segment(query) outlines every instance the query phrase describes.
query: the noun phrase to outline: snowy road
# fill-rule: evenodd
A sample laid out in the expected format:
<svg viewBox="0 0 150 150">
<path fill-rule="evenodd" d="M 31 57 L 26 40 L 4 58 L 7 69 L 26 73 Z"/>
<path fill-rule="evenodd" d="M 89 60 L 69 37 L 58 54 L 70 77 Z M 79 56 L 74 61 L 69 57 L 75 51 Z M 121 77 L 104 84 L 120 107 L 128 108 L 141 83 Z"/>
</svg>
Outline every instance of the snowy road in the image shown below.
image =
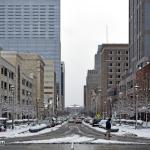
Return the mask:
<svg viewBox="0 0 150 150">
<path fill-rule="evenodd" d="M 19 150 L 20 145 L 22 146 L 21 150 L 27 149 L 31 149 L 41 150 L 50 149 L 50 147 L 56 147 L 56 148 L 53 149 L 59 150 L 57 147 L 62 146 L 61 150 L 64 148 L 65 150 L 69 149 L 69 146 L 73 143 L 77 150 L 83 149 L 84 150 L 83 146 L 87 150 L 93 150 L 98 149 L 100 150 L 100 148 L 97 144 L 102 145 L 106 145 L 106 148 L 110 149 L 110 144 L 113 150 L 113 148 L 118 144 L 118 148 L 123 146 L 129 149 L 133 149 L 133 147 L 136 147 L 136 150 L 142 148 L 140 149 L 145 149 L 150 147 L 149 142 L 150 144 L 150 140 L 146 139 L 138 138 L 126 137 L 122 137 L 114 135 L 111 138 L 111 140 L 106 140 L 104 134 L 88 127 L 83 124 L 64 124 L 63 126 L 54 131 L 48 132 L 50 133 L 45 133 L 37 136 L 23 137 L 18 138 L 2 139 L 0 140 L 4 140 L 6 142 L 6 146 L 2 145 L 0 146 L 0 150 L 3 149 L 3 150 L 7 149 L 9 150 L 9 147 L 13 146 L 15 150 Z M 42 149 L 42 146 L 46 147 L 44 148 L 46 149 Z M 38 148 L 37 147 L 36 149 L 37 145 L 39 145 Z"/>
</svg>

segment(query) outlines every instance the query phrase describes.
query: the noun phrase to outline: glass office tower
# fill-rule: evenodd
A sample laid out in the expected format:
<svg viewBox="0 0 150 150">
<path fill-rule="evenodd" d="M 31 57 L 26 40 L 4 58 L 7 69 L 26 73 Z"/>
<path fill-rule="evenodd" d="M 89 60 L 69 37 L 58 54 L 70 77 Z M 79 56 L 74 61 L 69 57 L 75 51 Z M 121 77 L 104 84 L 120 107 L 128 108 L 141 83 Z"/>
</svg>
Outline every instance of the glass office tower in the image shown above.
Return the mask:
<svg viewBox="0 0 150 150">
<path fill-rule="evenodd" d="M 0 45 L 3 49 L 8 50 L 23 52 L 34 52 L 41 55 L 42 57 L 46 59 L 50 58 L 54 61 L 56 76 L 56 80 L 60 87 L 61 87 L 61 56 L 60 33 L 60 0 L 0 0 Z M 59 94 L 61 91 L 59 87 Z"/>
</svg>

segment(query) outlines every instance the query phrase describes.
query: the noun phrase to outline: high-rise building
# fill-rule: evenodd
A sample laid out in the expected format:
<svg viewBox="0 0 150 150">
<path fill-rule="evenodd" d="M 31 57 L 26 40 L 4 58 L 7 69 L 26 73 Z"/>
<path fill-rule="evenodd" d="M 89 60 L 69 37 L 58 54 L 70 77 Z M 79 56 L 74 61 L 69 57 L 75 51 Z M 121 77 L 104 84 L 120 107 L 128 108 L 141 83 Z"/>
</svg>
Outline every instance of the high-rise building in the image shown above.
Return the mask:
<svg viewBox="0 0 150 150">
<path fill-rule="evenodd" d="M 129 55 L 130 73 L 135 73 L 135 72 L 139 67 L 143 67 L 150 59 L 150 49 L 149 51 L 150 43 L 150 16 L 149 18 L 150 10 L 150 0 L 130 0 L 129 3 Z"/>
<path fill-rule="evenodd" d="M 59 99 L 61 98 L 60 93 L 61 95 L 61 56 L 60 33 L 60 0 L 0 0 L 0 45 L 3 49 L 22 52 L 29 52 L 38 54 L 43 57 L 49 59 L 53 60 L 55 68 L 57 85 L 58 89 L 57 90 L 59 94 L 58 95 Z"/>
<path fill-rule="evenodd" d="M 85 90 L 86 96 L 83 98 L 86 98 L 84 103 L 87 104 L 83 107 L 85 107 L 85 111 L 89 114 L 94 113 L 95 111 L 95 104 L 97 104 L 93 101 L 96 99 L 93 99 L 93 95 L 92 95 L 95 90 L 98 86 L 98 81 L 97 83 L 98 79 L 98 72 L 95 70 L 88 70 L 87 76 L 86 79 L 86 90 L 85 88 L 86 92 Z"/>
<path fill-rule="evenodd" d="M 112 100 L 116 99 L 114 98 L 117 93 L 116 92 L 117 87 L 119 84 L 122 78 L 122 74 L 126 71 L 128 70 L 128 44 L 103 44 L 101 47 L 100 54 L 101 56 L 100 61 L 101 59 L 100 68 L 100 87 L 102 91 L 101 92 L 101 106 L 100 104 L 101 114 L 102 112 L 103 116 L 107 116 L 109 114 L 107 114 L 109 110 L 107 106 L 108 106 L 110 98 L 111 96 Z"/>
<path fill-rule="evenodd" d="M 47 105 L 48 115 L 52 116 L 53 115 L 54 115 L 56 96 L 55 89 L 55 77 L 54 64 L 52 60 L 44 60 L 45 65 L 44 68 L 44 100 L 46 107 Z"/>
</svg>

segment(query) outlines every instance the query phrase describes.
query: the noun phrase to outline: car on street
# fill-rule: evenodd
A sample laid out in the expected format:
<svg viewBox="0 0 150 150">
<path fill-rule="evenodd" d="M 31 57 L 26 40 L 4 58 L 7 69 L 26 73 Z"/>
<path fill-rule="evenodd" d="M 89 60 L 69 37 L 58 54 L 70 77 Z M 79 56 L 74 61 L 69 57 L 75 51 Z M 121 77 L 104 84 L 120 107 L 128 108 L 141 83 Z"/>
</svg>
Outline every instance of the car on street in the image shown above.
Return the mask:
<svg viewBox="0 0 150 150">
<path fill-rule="evenodd" d="M 92 121 L 92 126 L 94 127 L 95 126 L 99 126 L 99 121 L 100 123 L 101 119 L 94 118 Z"/>
<path fill-rule="evenodd" d="M 81 124 L 82 123 L 82 119 L 80 118 L 76 118 L 75 121 L 76 124 Z"/>
</svg>

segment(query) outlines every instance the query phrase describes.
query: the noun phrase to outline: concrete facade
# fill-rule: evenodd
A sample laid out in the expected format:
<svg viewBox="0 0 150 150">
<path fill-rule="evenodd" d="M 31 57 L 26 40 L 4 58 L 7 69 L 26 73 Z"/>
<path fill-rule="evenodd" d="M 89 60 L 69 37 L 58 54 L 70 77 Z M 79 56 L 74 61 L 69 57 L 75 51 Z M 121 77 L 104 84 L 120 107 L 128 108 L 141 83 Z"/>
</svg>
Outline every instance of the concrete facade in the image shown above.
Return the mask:
<svg viewBox="0 0 150 150">
<path fill-rule="evenodd" d="M 53 60 L 56 74 L 56 79 L 58 86 L 58 90 L 59 101 L 61 101 L 61 53 L 60 30 L 60 0 L 5 0 L 1 0 L 0 3 L 0 25 L 0 45 L 3 49 L 11 51 L 15 51 L 27 53 L 35 53 L 41 56 L 45 59 L 49 59 Z"/>
<path fill-rule="evenodd" d="M 150 10 L 150 0 L 130 0 L 129 3 L 129 49 L 130 73 L 134 73 L 139 69 L 137 68 L 142 67 L 148 62 L 146 61 L 150 61 L 150 53 L 149 49 L 150 45 L 150 16 L 149 18 Z"/>
<path fill-rule="evenodd" d="M 94 102 L 93 95 L 92 95 L 94 90 L 98 87 L 98 81 L 97 83 L 98 79 L 98 72 L 95 70 L 88 70 L 87 76 L 86 79 L 86 94 L 85 98 L 86 96 L 85 102 L 86 106 L 85 104 L 85 109 L 88 114 L 94 114 L 95 110 L 94 109 L 96 103 Z"/>
<path fill-rule="evenodd" d="M 35 118 L 35 112 L 34 105 L 32 97 L 33 93 L 33 80 L 25 71 L 22 67 L 22 59 L 18 54 L 14 53 L 13 54 L 8 52 L 1 52 L 2 59 L 5 60 L 5 65 L 7 65 L 9 61 L 9 63 L 14 67 L 15 73 L 14 71 L 14 76 L 15 80 L 14 81 L 15 83 L 13 91 L 10 92 L 12 92 L 13 100 L 14 100 L 11 106 L 11 109 L 13 109 L 14 118 L 20 119 L 24 119 L 29 117 L 30 118 Z M 6 116 L 9 118 L 10 118 L 10 116 Z M 4 64 L 4 61 L 3 62 L 2 64 Z M 9 88 L 10 90 L 10 87 Z"/>
<path fill-rule="evenodd" d="M 45 66 L 44 62 L 40 56 L 36 54 L 20 53 L 18 54 L 22 57 L 23 61 L 23 64 L 22 62 L 23 67 L 29 75 L 33 74 L 33 76 L 35 76 L 34 84 L 35 88 L 35 95 L 34 99 L 33 99 L 36 106 L 37 116 L 39 119 L 44 117 L 44 66 Z"/>
<path fill-rule="evenodd" d="M 101 113 L 104 116 L 110 115 L 110 101 L 109 97 L 112 96 L 112 95 L 111 91 L 109 94 L 110 89 L 113 93 L 113 95 L 116 94 L 117 93 L 114 93 L 121 80 L 121 77 L 124 72 L 128 70 L 128 44 L 103 44 L 101 48 L 100 55 L 101 55 L 100 74 L 100 89 L 102 90 L 101 93 L 101 102 L 100 107 Z"/>
<path fill-rule="evenodd" d="M 54 64 L 52 60 L 44 60 L 45 65 L 44 68 L 44 99 L 46 107 L 47 107 L 48 113 L 49 116 L 53 116 L 55 111 L 54 111 L 55 109 L 55 107 L 56 103 L 55 105 L 56 100 L 54 99 L 56 99 L 55 86 L 56 86 L 55 83 L 55 73 Z"/>
<path fill-rule="evenodd" d="M 3 58 L 1 57 L 1 53 L 0 55 L 0 90 L 1 88 L 0 93 L 0 117 L 5 117 L 9 119 L 11 119 L 14 113 L 13 114 L 13 110 L 12 105 L 15 104 L 14 108 L 15 107 L 17 107 L 16 104 L 15 94 L 14 96 L 11 89 L 11 86 L 14 86 L 14 88 L 16 84 L 15 79 L 16 81 L 15 72 L 15 67 Z"/>
</svg>

